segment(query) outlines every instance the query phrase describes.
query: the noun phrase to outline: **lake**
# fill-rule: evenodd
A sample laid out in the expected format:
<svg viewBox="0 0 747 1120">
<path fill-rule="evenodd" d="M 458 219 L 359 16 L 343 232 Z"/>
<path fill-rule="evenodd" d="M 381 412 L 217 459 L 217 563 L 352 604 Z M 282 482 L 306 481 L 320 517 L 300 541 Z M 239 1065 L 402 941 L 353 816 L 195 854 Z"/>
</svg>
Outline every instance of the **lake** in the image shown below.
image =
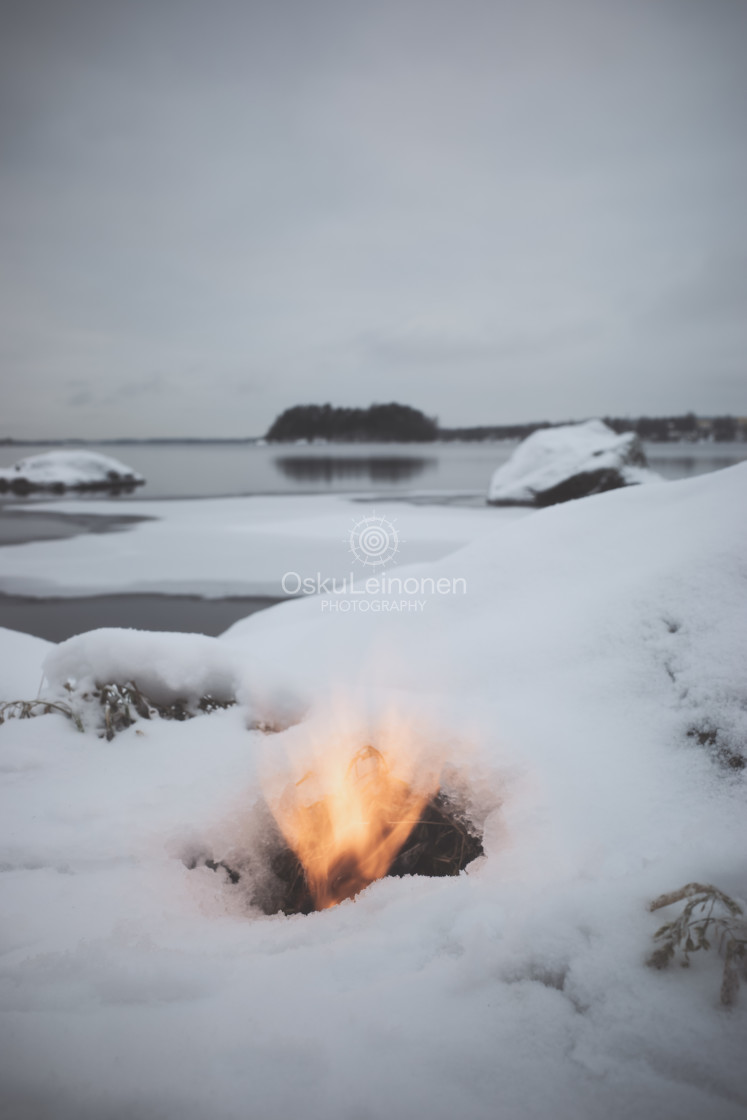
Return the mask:
<svg viewBox="0 0 747 1120">
<path fill-rule="evenodd" d="M 148 500 L 270 494 L 354 492 L 401 498 L 419 503 L 483 506 L 491 473 L 509 458 L 516 446 L 515 442 L 485 443 L 271 446 L 229 442 L 211 444 L 89 445 L 85 448 L 117 457 L 147 477 L 147 483 L 126 497 L 142 500 L 146 513 Z M 101 626 L 130 626 L 161 630 L 188 630 L 217 635 L 238 619 L 273 604 L 275 599 L 247 598 L 204 600 L 192 596 L 134 595 L 103 595 L 71 599 L 35 599 L 0 594 L 0 624 L 55 641 Z M 81 511 L 75 515 L 46 511 L 22 511 L 18 506 L 58 500 L 56 495 L 43 494 L 22 498 L 4 494 L 0 499 L 0 545 L 65 537 L 84 532 L 126 531 L 132 517 L 91 517 L 86 514 L 86 502 L 107 495 L 67 493 L 65 500 L 77 497 Z M 727 444 L 652 444 L 645 446 L 651 467 L 669 479 L 682 479 L 733 465 L 747 459 L 747 443 Z M 8 466 L 24 457 L 53 449 L 48 446 L 0 447 L 0 467 Z"/>
<path fill-rule="evenodd" d="M 476 499 L 484 497 L 492 472 L 509 458 L 517 444 L 508 441 L 492 443 L 376 444 L 332 445 L 262 445 L 242 443 L 86 445 L 86 449 L 117 457 L 144 475 L 147 482 L 135 492 L 138 498 L 149 499 L 267 494 L 371 491 L 384 494 L 414 492 L 423 496 Z M 747 459 L 747 443 L 646 444 L 650 466 L 669 479 L 685 478 L 729 466 Z M 21 458 L 51 450 L 50 446 L 0 446 L 0 467 L 7 467 Z M 30 498 L 16 499 L 3 495 L 3 503 L 28 502 Z"/>
</svg>

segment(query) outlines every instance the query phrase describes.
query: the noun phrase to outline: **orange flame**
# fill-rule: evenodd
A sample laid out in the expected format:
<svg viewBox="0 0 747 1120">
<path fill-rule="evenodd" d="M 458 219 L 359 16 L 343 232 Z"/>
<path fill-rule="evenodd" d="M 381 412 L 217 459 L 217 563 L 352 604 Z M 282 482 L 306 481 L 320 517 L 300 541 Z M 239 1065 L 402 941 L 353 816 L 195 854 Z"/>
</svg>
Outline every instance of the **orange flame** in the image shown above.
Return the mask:
<svg viewBox="0 0 747 1120">
<path fill-rule="evenodd" d="M 416 781 L 414 761 L 408 757 L 407 743 L 399 736 L 383 750 L 367 745 L 353 754 L 340 743 L 328 742 L 325 751 L 314 760 L 313 767 L 299 781 L 288 784 L 277 797 L 268 797 L 268 803 L 286 841 L 302 863 L 311 896 L 317 910 L 325 909 L 355 895 L 373 881 L 385 875 L 420 818 L 423 809 L 438 788 L 438 779 L 431 774 Z"/>
</svg>

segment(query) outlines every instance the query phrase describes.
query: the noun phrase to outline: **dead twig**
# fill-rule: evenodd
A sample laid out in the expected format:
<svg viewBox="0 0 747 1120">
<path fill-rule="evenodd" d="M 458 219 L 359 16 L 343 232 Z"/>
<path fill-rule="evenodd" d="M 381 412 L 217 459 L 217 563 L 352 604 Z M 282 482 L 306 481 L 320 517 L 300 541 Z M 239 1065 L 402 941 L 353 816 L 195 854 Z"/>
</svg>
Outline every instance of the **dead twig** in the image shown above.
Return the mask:
<svg viewBox="0 0 747 1120">
<path fill-rule="evenodd" d="M 82 732 L 84 728 L 80 717 L 69 704 L 62 701 L 51 701 L 39 699 L 30 701 L 24 700 L 7 701 L 0 703 L 0 725 L 6 721 L 14 718 L 27 719 L 54 712 L 62 714 L 73 722 L 78 730 Z"/>
<path fill-rule="evenodd" d="M 662 969 L 668 966 L 679 952 L 681 967 L 690 967 L 690 953 L 710 949 L 714 942 L 724 961 L 720 998 L 723 1006 L 731 1006 L 735 1001 L 739 986 L 740 974 L 747 981 L 747 924 L 742 907 L 724 892 L 712 885 L 692 882 L 675 891 L 663 894 L 650 903 L 649 910 L 653 912 L 682 901 L 687 901 L 678 917 L 659 928 L 653 936 L 658 945 L 647 962 L 649 966 Z"/>
</svg>

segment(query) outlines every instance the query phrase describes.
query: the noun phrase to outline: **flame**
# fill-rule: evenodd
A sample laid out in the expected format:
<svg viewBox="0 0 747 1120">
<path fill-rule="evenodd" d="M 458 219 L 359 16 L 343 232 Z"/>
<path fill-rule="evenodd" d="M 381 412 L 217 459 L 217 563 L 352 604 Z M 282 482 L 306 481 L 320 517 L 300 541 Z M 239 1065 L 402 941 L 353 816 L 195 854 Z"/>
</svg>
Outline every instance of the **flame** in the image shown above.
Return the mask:
<svg viewBox="0 0 747 1120">
<path fill-rule="evenodd" d="M 356 894 L 373 881 L 385 875 L 420 818 L 423 809 L 439 786 L 435 773 L 417 773 L 412 742 L 401 734 L 387 737 L 381 750 L 369 744 L 352 752 L 349 742 L 333 737 L 314 756 L 311 768 L 297 781 L 287 783 L 283 789 L 266 800 L 287 843 L 302 864 L 315 909 L 327 909 Z"/>
</svg>

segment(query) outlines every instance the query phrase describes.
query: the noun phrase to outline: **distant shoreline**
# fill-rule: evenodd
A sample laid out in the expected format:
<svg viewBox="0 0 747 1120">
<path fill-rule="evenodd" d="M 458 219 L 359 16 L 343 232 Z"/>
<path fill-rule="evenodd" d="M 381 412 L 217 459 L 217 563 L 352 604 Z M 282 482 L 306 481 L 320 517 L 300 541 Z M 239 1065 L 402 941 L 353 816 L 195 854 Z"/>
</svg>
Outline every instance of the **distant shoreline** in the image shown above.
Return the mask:
<svg viewBox="0 0 747 1120">
<path fill-rule="evenodd" d="M 486 444 L 515 443 L 524 437 L 516 435 L 469 435 L 462 432 L 458 435 L 443 434 L 429 441 L 316 439 L 267 441 L 264 437 L 225 437 L 205 438 L 185 437 L 141 438 L 119 437 L 115 438 L 17 439 L 0 439 L 0 448 L 106 446 L 183 446 L 222 445 L 269 446 L 288 449 L 295 446 L 311 448 L 316 447 L 352 447 L 410 445 L 415 449 L 425 446 L 437 446 L 461 442 Z M 695 438 L 677 434 L 670 438 L 642 437 L 644 443 L 699 446 L 740 443 L 747 443 L 747 425 L 743 436 L 734 439 L 722 440 L 706 435 Z"/>
</svg>

